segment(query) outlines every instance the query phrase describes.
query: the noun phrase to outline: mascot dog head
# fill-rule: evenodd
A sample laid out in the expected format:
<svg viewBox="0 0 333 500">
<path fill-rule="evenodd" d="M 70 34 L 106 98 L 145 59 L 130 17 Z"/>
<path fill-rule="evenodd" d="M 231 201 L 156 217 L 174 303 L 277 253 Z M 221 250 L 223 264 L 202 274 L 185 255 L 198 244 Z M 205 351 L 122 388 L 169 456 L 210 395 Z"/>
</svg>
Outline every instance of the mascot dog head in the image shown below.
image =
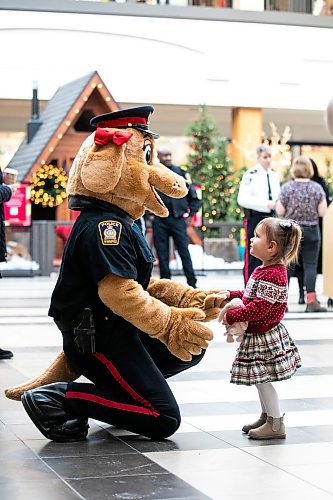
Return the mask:
<svg viewBox="0 0 333 500">
<path fill-rule="evenodd" d="M 147 209 L 158 216 L 164 217 L 168 216 L 168 210 L 157 193 L 156 189 L 169 196 L 176 198 L 184 197 L 187 193 L 187 189 L 185 180 L 160 163 L 154 163 L 155 155 L 155 146 L 154 139 L 157 135 L 147 129 L 149 117 L 153 110 L 153 106 L 142 106 L 97 116 L 91 120 L 91 124 L 97 126 L 97 130 L 87 138 L 81 147 L 75 159 L 69 175 L 67 190 L 69 197 L 80 195 L 97 198 L 110 203 L 122 209 L 135 219 L 141 217 Z"/>
</svg>

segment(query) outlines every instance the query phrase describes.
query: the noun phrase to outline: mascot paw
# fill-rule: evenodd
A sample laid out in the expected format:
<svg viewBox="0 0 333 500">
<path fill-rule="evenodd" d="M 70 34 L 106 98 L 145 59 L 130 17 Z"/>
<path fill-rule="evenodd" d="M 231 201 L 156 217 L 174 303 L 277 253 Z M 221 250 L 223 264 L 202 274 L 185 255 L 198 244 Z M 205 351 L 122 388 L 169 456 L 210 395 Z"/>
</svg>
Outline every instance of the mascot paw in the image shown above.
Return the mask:
<svg viewBox="0 0 333 500">
<path fill-rule="evenodd" d="M 20 401 L 24 392 L 48 384 L 58 382 L 68 382 L 76 380 L 81 375 L 71 368 L 67 361 L 65 354 L 62 352 L 57 357 L 51 365 L 41 374 L 35 378 L 28 381 L 20 385 L 4 389 L 6 397 L 13 400 Z"/>
<path fill-rule="evenodd" d="M 212 292 L 208 292 L 204 301 L 203 310 L 205 313 L 206 317 L 204 321 L 209 321 L 217 319 L 219 315 L 221 309 L 226 305 L 228 298 L 228 294 L 222 291 L 216 292 L 210 291 Z"/>
<path fill-rule="evenodd" d="M 191 361 L 193 355 L 197 355 L 201 354 L 202 350 L 208 348 L 208 341 L 213 340 L 213 334 L 211 330 L 197 322 L 205 320 L 205 312 L 194 308 L 182 309 L 172 308 L 171 309 L 171 316 L 167 328 L 167 333 L 160 339 L 166 343 L 166 344 L 171 353 L 184 361 Z"/>
<path fill-rule="evenodd" d="M 221 308 L 225 305 L 228 295 L 226 292 L 219 290 L 208 290 L 208 291 L 193 289 L 189 289 L 186 293 L 180 307 L 190 308 L 194 307 L 200 309 L 205 312 L 205 317 L 201 321 L 207 322 L 213 320 L 217 318 Z"/>
</svg>

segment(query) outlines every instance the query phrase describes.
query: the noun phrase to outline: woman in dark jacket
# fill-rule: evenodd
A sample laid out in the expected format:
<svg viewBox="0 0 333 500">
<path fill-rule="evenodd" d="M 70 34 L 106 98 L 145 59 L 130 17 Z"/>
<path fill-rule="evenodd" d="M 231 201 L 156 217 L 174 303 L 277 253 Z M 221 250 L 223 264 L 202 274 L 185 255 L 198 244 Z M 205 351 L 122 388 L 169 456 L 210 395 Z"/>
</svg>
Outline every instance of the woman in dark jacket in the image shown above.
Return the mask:
<svg viewBox="0 0 333 500">
<path fill-rule="evenodd" d="M 0 169 L 0 262 L 4 262 L 6 259 L 6 238 L 5 234 L 4 213 L 4 207 L 3 203 L 8 201 L 12 195 L 12 191 L 11 187 L 3 184 L 3 177 L 1 167 Z M 0 360 L 4 359 L 8 359 L 13 357 L 13 352 L 6 350 L 0 349 Z M 0 278 L 2 277 L 0 271 Z"/>
</svg>

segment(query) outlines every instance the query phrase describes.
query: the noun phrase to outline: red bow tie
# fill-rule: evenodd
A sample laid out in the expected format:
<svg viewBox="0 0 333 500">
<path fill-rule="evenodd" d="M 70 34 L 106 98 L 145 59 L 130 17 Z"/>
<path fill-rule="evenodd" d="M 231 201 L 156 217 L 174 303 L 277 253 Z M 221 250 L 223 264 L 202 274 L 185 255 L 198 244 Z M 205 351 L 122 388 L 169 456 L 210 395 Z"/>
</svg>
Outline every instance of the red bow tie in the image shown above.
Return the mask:
<svg viewBox="0 0 333 500">
<path fill-rule="evenodd" d="M 97 146 L 103 146 L 107 144 L 111 141 L 118 146 L 120 146 L 126 142 L 132 137 L 133 133 L 129 132 L 126 132 L 118 130 L 114 132 L 110 132 L 107 130 L 102 128 L 98 128 L 95 133 L 94 141 Z"/>
</svg>

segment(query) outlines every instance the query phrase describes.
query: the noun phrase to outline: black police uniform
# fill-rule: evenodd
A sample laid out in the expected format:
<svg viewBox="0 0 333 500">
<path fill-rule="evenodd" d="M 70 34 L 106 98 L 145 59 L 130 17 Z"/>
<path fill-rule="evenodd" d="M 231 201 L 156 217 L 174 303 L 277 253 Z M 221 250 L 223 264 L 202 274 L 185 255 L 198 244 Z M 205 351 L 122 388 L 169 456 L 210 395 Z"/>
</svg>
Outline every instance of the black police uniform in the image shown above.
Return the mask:
<svg viewBox="0 0 333 500">
<path fill-rule="evenodd" d="M 164 194 L 159 192 L 159 195 L 169 211 L 169 216 L 165 218 L 155 216 L 153 222 L 153 232 L 154 244 L 159 261 L 160 277 L 170 279 L 171 275 L 169 264 L 169 237 L 173 238 L 177 250 L 181 259 L 185 276 L 189 285 L 195 287 L 197 279 L 194 272 L 191 258 L 188 247 L 187 225 L 183 215 L 188 213 L 191 218 L 199 209 L 201 204 L 193 185 L 190 185 L 188 193 L 185 197 L 178 199 L 172 198 Z M 186 174 L 183 170 L 173 165 L 169 167 L 172 171 L 186 179 Z"/>
<path fill-rule="evenodd" d="M 94 383 L 69 382 L 66 393 L 65 410 L 70 414 L 82 417 L 90 417 L 153 438 L 167 437 L 176 431 L 180 423 L 179 408 L 165 379 L 198 363 L 204 355 L 194 356 L 192 362 L 184 362 L 172 355 L 164 344 L 138 329 L 104 305 L 98 295 L 98 283 L 109 274 L 135 280 L 146 290 L 152 272 L 154 257 L 140 230 L 134 222 L 124 211 L 110 204 L 93 198 L 80 197 L 85 206 L 75 223 L 65 249 L 59 277 L 53 293 L 49 312 L 62 332 L 64 351 L 70 364 Z M 92 354 L 80 354 L 74 343 L 74 330 L 75 318 L 87 306 L 93 311 L 96 333 L 96 352 Z"/>
</svg>

